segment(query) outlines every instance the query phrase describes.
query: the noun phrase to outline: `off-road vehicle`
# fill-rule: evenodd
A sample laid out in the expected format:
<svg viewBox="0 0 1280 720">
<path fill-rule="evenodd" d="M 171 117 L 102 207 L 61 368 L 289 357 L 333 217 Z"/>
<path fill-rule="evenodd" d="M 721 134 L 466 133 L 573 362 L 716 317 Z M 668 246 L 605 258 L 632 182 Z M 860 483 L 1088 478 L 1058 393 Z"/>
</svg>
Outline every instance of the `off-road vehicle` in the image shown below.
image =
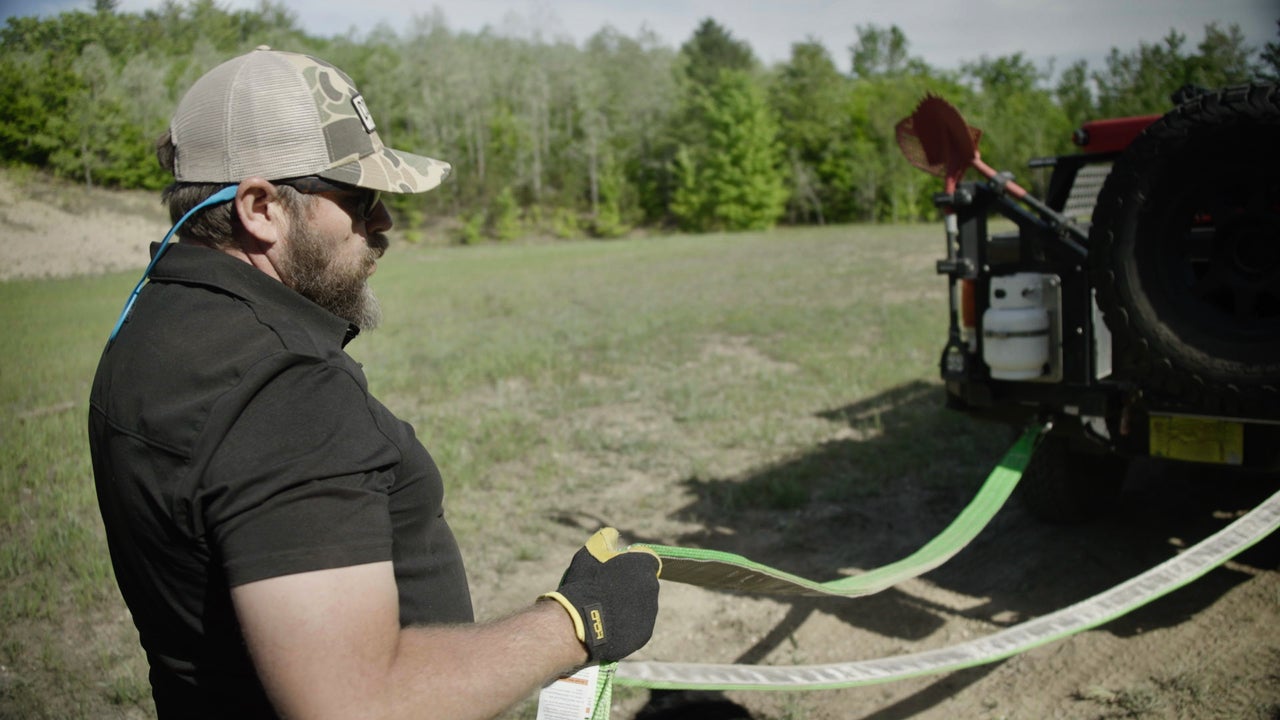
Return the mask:
<svg viewBox="0 0 1280 720">
<path fill-rule="evenodd" d="M 899 143 L 911 163 L 947 179 L 945 191 L 934 197 L 946 220 L 946 255 L 936 267 L 949 281 L 951 323 L 940 366 L 949 407 L 1021 427 L 1034 420 L 1050 424 L 1018 491 L 1030 510 L 1049 519 L 1078 519 L 1100 508 L 1118 491 L 1130 459 L 1146 456 L 1280 471 L 1280 89 L 1270 84 L 1250 84 L 1212 91 L 1184 87 L 1168 114 L 1087 122 L 1074 134 L 1078 154 L 1031 160 L 1031 167 L 1049 169 L 1043 201 L 981 162 L 977 147 L 981 132 L 966 125 L 956 110 L 938 97 L 929 97 L 897 127 Z M 958 182 L 969 168 L 981 170 L 985 181 Z"/>
</svg>

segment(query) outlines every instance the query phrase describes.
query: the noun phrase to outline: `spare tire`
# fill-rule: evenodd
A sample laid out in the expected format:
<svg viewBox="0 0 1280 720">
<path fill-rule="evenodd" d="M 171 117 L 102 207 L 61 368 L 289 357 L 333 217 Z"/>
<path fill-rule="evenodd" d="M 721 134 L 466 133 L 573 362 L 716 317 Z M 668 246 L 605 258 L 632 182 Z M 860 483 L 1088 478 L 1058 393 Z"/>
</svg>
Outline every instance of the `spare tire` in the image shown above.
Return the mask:
<svg viewBox="0 0 1280 720">
<path fill-rule="evenodd" d="M 1252 84 L 1198 95 L 1149 126 L 1120 156 L 1099 195 L 1090 232 L 1090 270 L 1100 309 L 1113 336 L 1115 374 L 1156 395 L 1174 398 L 1193 408 L 1218 413 L 1236 412 L 1274 414 L 1280 411 L 1280 89 L 1271 84 Z"/>
</svg>

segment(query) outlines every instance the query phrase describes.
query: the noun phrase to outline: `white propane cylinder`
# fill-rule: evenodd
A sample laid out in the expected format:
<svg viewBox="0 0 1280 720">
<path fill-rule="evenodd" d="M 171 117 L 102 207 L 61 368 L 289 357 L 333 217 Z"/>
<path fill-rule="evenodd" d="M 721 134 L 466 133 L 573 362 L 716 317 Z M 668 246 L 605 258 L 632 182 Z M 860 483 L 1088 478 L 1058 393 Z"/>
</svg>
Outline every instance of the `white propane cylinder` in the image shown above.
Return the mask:
<svg viewBox="0 0 1280 720">
<path fill-rule="evenodd" d="M 983 345 L 983 359 L 989 367 L 991 378 L 1006 380 L 1027 380 L 1043 376 L 1050 357 L 1050 315 L 1045 305 L 1044 290 L 1044 276 L 1036 273 L 1019 273 L 1012 275 L 991 278 L 989 308 L 984 312 L 982 323 Z"/>
</svg>

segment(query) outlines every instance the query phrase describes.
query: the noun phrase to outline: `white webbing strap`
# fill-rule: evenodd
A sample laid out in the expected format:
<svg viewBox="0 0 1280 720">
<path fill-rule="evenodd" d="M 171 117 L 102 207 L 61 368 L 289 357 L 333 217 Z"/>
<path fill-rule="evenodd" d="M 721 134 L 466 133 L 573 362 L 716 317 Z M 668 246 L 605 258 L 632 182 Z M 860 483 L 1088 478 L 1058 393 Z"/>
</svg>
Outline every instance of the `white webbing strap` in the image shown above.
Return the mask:
<svg viewBox="0 0 1280 720">
<path fill-rule="evenodd" d="M 842 663 L 786 667 L 640 661 L 620 662 L 614 680 L 620 684 L 657 689 L 712 690 L 810 690 L 852 687 L 956 670 L 997 661 L 1108 622 L 1193 581 L 1265 538 L 1280 526 L 1280 491 L 1256 508 L 1213 535 L 1171 559 L 1108 590 L 1056 612 L 1020 624 L 982 638 L 943 648 L 890 657 Z"/>
</svg>

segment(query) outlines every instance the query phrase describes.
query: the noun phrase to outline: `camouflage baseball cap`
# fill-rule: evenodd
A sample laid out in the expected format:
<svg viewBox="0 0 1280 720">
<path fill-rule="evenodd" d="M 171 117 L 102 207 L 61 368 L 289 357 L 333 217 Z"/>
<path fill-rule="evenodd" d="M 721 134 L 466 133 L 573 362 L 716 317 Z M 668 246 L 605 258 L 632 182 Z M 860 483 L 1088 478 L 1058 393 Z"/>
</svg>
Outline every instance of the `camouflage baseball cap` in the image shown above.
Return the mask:
<svg viewBox="0 0 1280 720">
<path fill-rule="evenodd" d="M 344 183 L 394 193 L 421 193 L 438 186 L 452 169 L 447 162 L 384 147 L 363 98 L 348 76 L 336 67 L 311 56 L 273 50 L 264 46 L 224 63 L 202 76 L 184 95 L 169 126 L 175 149 L 175 179 L 181 182 L 236 183 L 252 175 L 274 180 L 313 175 Z"/>
</svg>

